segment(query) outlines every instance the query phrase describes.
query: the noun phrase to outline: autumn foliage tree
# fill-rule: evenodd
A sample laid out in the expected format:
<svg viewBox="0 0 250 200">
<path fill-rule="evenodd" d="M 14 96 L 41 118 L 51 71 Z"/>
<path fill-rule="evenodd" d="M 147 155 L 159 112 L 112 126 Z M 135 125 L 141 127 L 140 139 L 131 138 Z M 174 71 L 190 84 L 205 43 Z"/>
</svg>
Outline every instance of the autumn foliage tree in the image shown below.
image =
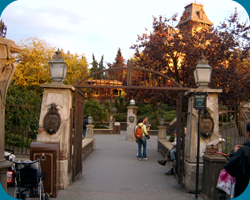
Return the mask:
<svg viewBox="0 0 250 200">
<path fill-rule="evenodd" d="M 240 101 L 248 100 L 250 96 L 249 80 L 250 76 L 249 72 L 250 66 L 249 62 L 250 54 L 250 32 L 249 34 L 250 27 L 245 23 L 240 23 L 239 21 L 237 12 L 235 11 L 229 18 L 213 30 L 211 40 L 206 52 L 211 65 L 213 68 L 212 76 L 212 80 L 210 86 L 213 88 L 219 88 L 223 89 L 223 93 L 220 96 L 220 101 L 227 105 L 232 105 Z"/>
<path fill-rule="evenodd" d="M 21 41 L 19 45 L 22 49 L 22 51 L 14 57 L 18 63 L 14 74 L 11 86 L 10 90 L 13 91 L 13 89 L 17 88 L 28 91 L 33 91 L 36 95 L 41 97 L 42 91 L 41 84 L 47 84 L 51 82 L 48 62 L 51 61 L 53 55 L 55 54 L 56 48 L 50 46 L 46 41 L 35 38 L 28 38 L 27 40 Z M 77 78 L 82 78 L 88 75 L 87 65 L 88 65 L 85 55 L 72 54 L 69 52 L 63 53 L 64 60 L 68 66 L 67 75 L 65 80 L 65 84 L 75 84 Z"/>
<path fill-rule="evenodd" d="M 13 77 L 13 83 L 18 86 L 24 88 L 28 90 L 32 90 L 37 93 L 41 92 L 40 89 L 40 84 L 49 83 L 50 79 L 49 67 L 48 63 L 51 59 L 52 56 L 55 51 L 55 48 L 50 47 L 48 43 L 43 40 L 39 40 L 38 38 L 28 38 L 27 40 L 21 41 L 19 45 L 22 49 L 20 53 L 16 55 L 16 59 L 18 64 Z"/>
<path fill-rule="evenodd" d="M 112 63 L 108 63 L 109 70 L 110 69 L 114 69 L 124 67 L 126 67 L 126 65 L 124 57 L 122 56 L 121 49 L 119 48 L 116 55 L 115 60 L 116 61 L 111 64 Z M 113 71 L 109 71 L 109 73 L 107 75 L 109 78 L 120 81 L 123 81 L 123 79 L 125 76 L 125 75 L 122 70 L 115 70 Z"/>
<path fill-rule="evenodd" d="M 137 61 L 136 66 L 155 70 L 167 75 L 176 81 L 181 83 L 186 87 L 196 87 L 194 81 L 193 70 L 195 69 L 198 58 L 203 54 L 208 60 L 213 69 L 212 78 L 210 85 L 211 88 L 222 88 L 223 92 L 220 96 L 220 101 L 227 103 L 234 98 L 241 100 L 249 98 L 249 87 L 246 87 L 249 79 L 249 73 L 246 73 L 249 68 L 249 49 L 250 45 L 249 41 L 249 26 L 245 23 L 240 23 L 237 17 L 237 11 L 218 27 L 203 27 L 199 29 L 193 29 L 197 26 L 197 22 L 190 22 L 184 26 L 177 26 L 177 13 L 168 19 L 161 16 L 158 19 L 154 17 L 153 24 L 153 31 L 149 33 L 145 33 L 138 37 L 137 43 L 130 47 L 136 50 L 135 58 Z M 152 91 L 150 92 L 132 92 L 131 96 L 137 96 L 138 99 L 143 99 L 152 102 L 161 102 L 174 104 L 178 93 L 174 91 L 161 92 L 163 91 Z"/>
<path fill-rule="evenodd" d="M 66 78 L 64 82 L 64 83 L 69 85 L 74 84 L 76 84 L 76 79 L 80 79 L 79 80 L 89 75 L 88 67 L 87 69 L 88 64 L 87 60 L 84 54 L 82 55 L 78 55 L 77 53 L 73 54 L 72 54 L 69 52 L 67 52 L 67 53 L 63 55 L 65 63 L 68 65 Z"/>
</svg>

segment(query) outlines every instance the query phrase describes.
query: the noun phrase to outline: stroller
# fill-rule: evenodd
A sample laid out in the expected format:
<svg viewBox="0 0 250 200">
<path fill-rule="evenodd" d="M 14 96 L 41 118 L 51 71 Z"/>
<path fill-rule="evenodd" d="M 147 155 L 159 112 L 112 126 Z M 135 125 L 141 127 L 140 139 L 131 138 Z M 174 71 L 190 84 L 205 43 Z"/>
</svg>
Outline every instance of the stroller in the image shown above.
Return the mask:
<svg viewBox="0 0 250 200">
<path fill-rule="evenodd" d="M 12 166 L 8 168 L 7 175 L 7 186 L 9 186 L 13 184 L 14 186 L 14 166 Z M 9 149 L 5 149 L 4 154 L 6 160 L 13 161 L 15 157 L 14 152 L 14 151 Z"/>
<path fill-rule="evenodd" d="M 29 160 L 21 162 L 11 161 L 14 163 L 15 179 L 15 187 L 14 196 L 15 198 L 25 200 L 26 198 L 33 197 L 39 197 L 39 200 L 49 200 L 49 194 L 44 192 L 43 184 L 42 180 L 45 176 L 45 173 L 41 172 L 40 161 L 38 158 L 36 161 L 31 161 Z"/>
</svg>

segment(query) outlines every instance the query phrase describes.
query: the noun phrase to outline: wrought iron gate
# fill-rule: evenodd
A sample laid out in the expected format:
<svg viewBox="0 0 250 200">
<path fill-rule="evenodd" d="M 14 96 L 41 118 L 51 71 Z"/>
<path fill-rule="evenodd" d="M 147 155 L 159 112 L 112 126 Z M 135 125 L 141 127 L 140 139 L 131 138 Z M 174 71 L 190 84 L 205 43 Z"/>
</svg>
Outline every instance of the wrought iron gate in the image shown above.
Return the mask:
<svg viewBox="0 0 250 200">
<path fill-rule="evenodd" d="M 75 92 L 75 107 L 73 120 L 73 124 L 72 129 L 73 127 L 72 135 L 71 139 L 72 139 L 72 180 L 74 182 L 75 179 L 82 174 L 82 143 L 83 125 L 84 99 L 84 95 L 78 88 Z"/>
<path fill-rule="evenodd" d="M 126 67 L 111 68 L 96 72 L 80 80 L 77 79 L 76 84 L 72 85 L 79 90 L 81 89 L 84 93 L 90 97 L 91 93 L 91 89 L 95 91 L 102 89 L 106 89 L 115 90 L 119 89 L 128 90 L 160 90 L 162 91 L 167 90 L 171 90 L 180 91 L 178 98 L 177 108 L 178 112 L 177 118 L 178 120 L 178 134 L 177 138 L 178 138 L 177 144 L 179 144 L 177 152 L 177 164 L 176 164 L 178 181 L 180 184 L 182 178 L 184 161 L 179 159 L 184 159 L 184 148 L 180 141 L 184 141 L 184 127 L 182 124 L 182 103 L 183 91 L 186 91 L 192 88 L 187 88 L 183 87 L 181 83 L 176 82 L 176 81 L 165 74 L 149 69 L 137 67 L 133 65 L 131 60 L 129 60 Z M 78 120 L 81 119 L 78 123 L 82 123 L 83 112 L 81 116 L 77 116 Z M 82 109 L 83 108 L 78 108 L 76 103 L 76 110 L 78 113 L 78 109 Z M 76 132 L 79 125 L 75 124 Z M 83 102 L 81 105 L 83 106 Z M 180 138 L 183 137 L 183 139 Z"/>
<path fill-rule="evenodd" d="M 185 151 L 184 153 L 185 145 L 185 121 L 186 123 L 185 117 L 185 113 L 182 112 L 182 108 L 183 92 L 180 92 L 178 96 L 177 105 L 177 142 L 176 157 L 175 172 L 179 185 L 182 181 L 182 179 L 184 171 L 184 159 Z"/>
</svg>

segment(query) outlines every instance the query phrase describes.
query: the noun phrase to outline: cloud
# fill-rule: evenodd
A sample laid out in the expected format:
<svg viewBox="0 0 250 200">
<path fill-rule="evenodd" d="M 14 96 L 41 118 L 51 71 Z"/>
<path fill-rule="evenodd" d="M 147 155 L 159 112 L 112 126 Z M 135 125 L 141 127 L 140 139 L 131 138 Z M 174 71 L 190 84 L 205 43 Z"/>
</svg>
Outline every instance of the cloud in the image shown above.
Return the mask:
<svg viewBox="0 0 250 200">
<path fill-rule="evenodd" d="M 44 40 L 52 46 L 59 47 L 71 52 L 81 54 L 85 53 L 89 62 L 92 62 L 92 53 L 94 53 L 98 61 L 103 54 L 106 62 L 113 62 L 119 47 L 122 49 L 122 53 L 125 59 L 129 59 L 134 51 L 130 49 L 131 44 L 136 43 L 138 33 L 141 36 L 145 31 L 145 27 L 152 31 L 152 24 L 153 20 L 152 16 L 159 17 L 159 15 L 166 17 L 170 17 L 175 13 L 179 13 L 179 18 L 184 11 L 184 7 L 189 3 L 185 0 L 180 0 L 172 2 L 165 0 L 106 0 L 81 0 L 83 1 L 75 0 L 19 0 L 9 5 L 3 12 L 2 17 L 8 28 L 7 37 L 18 43 L 20 39 L 24 40 L 30 37 L 36 37 Z M 235 2 L 230 0 L 219 0 L 201 1 L 203 2 L 205 11 L 212 22 L 217 26 L 219 22 L 230 16 L 234 11 L 234 7 L 237 6 L 240 18 L 245 21 L 248 17 L 247 13 L 242 6 Z"/>
</svg>

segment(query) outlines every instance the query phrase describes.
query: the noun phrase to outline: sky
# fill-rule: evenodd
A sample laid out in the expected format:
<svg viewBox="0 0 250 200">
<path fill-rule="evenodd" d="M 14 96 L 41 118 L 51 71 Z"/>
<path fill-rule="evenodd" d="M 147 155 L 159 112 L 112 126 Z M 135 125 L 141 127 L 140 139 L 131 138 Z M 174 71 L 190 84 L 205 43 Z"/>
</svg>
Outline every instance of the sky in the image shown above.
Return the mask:
<svg viewBox="0 0 250 200">
<path fill-rule="evenodd" d="M 102 54 L 104 57 L 104 63 L 113 63 L 117 54 L 118 48 L 121 48 L 122 55 L 127 60 L 133 56 L 134 50 L 130 49 L 131 45 L 136 43 L 137 39 L 137 35 L 141 35 L 146 32 L 145 28 L 152 31 L 153 16 L 158 17 L 161 15 L 165 17 L 170 17 L 175 13 L 179 13 L 178 20 L 179 20 L 185 6 L 193 2 L 204 4 L 204 9 L 208 17 L 216 26 L 226 18 L 233 14 L 236 6 L 241 21 L 248 21 L 249 17 L 245 9 L 237 2 L 230 0 L 198 0 L 200 1 L 180 0 L 173 1 L 167 0 L 69 0 L 17 0 L 8 5 L 1 14 L 1 18 L 7 26 L 7 38 L 12 40 L 17 44 L 31 37 L 35 37 L 46 41 L 50 46 L 62 49 L 66 52 L 77 53 L 78 55 L 85 54 L 88 63 L 92 63 L 92 54 L 94 54 L 97 61 L 101 60 Z"/>
</svg>

